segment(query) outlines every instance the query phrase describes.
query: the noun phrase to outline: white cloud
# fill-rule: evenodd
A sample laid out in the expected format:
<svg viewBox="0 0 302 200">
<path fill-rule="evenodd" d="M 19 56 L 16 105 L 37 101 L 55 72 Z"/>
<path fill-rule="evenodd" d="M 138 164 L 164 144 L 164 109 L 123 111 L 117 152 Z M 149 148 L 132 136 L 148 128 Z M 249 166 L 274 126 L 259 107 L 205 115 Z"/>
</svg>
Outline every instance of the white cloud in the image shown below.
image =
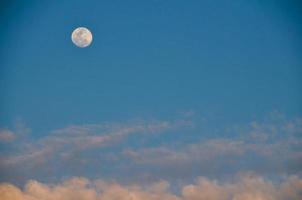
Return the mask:
<svg viewBox="0 0 302 200">
<path fill-rule="evenodd" d="M 28 181 L 23 190 L 11 184 L 4 183 L 0 184 L 0 199 L 3 200 L 300 200 L 302 197 L 302 180 L 295 176 L 286 177 L 280 183 L 274 183 L 262 177 L 249 174 L 237 177 L 234 181 L 226 182 L 222 182 L 201 177 L 194 183 L 182 186 L 177 195 L 170 190 L 170 184 L 164 180 L 147 186 L 135 185 L 124 185 L 114 182 L 108 182 L 100 180 L 92 181 L 85 178 L 73 178 L 62 183 L 58 184 L 44 184 L 37 181 Z"/>
</svg>

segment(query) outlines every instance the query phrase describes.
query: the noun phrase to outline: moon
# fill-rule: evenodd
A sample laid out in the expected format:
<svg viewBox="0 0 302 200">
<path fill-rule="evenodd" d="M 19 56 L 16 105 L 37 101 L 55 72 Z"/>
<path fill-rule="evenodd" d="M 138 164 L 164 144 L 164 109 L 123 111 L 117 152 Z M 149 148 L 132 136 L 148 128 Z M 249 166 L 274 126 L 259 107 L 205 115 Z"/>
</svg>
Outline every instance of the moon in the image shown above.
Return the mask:
<svg viewBox="0 0 302 200">
<path fill-rule="evenodd" d="M 90 30 L 84 27 L 78 27 L 72 32 L 71 39 L 72 41 L 77 47 L 82 48 L 88 47 L 92 42 L 93 38 L 92 34 Z"/>
</svg>

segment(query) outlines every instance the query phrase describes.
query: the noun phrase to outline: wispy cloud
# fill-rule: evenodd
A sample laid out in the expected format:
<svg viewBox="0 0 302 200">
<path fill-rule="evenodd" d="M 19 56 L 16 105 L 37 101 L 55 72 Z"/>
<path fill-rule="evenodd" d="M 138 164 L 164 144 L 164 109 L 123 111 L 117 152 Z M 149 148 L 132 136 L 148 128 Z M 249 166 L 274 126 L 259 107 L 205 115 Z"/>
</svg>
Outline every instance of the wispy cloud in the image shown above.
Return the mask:
<svg viewBox="0 0 302 200">
<path fill-rule="evenodd" d="M 15 138 L 16 138 L 15 133 L 10 130 L 6 129 L 0 129 L 0 143 L 12 142 Z"/>
<path fill-rule="evenodd" d="M 265 122 L 251 122 L 248 126 L 235 127 L 227 129 L 228 134 L 220 133 L 221 137 L 205 138 L 189 143 L 180 143 L 172 145 L 162 145 L 150 147 L 134 148 L 125 149 L 121 155 L 132 161 L 133 166 L 140 166 L 139 169 L 143 169 L 147 167 L 160 168 L 161 170 L 157 171 L 151 169 L 152 173 L 161 173 L 157 176 L 163 176 L 167 174 L 173 174 L 179 177 L 179 173 L 186 177 L 188 173 L 193 173 L 194 170 L 204 174 L 212 172 L 215 174 L 222 173 L 233 173 L 234 169 L 239 170 L 253 170 L 259 173 L 274 174 L 301 173 L 302 165 L 302 138 L 301 119 L 296 119 L 290 120 L 286 120 Z"/>
<path fill-rule="evenodd" d="M 302 175 L 302 136 L 302 122 L 300 118 L 291 119 L 278 117 L 278 119 L 255 121 L 245 124 L 241 124 L 220 129 L 220 133 L 216 133 L 211 137 L 212 128 L 200 130 L 198 123 L 195 119 L 165 120 L 135 120 L 122 123 L 114 122 L 105 122 L 97 124 L 72 125 L 64 128 L 51 131 L 47 136 L 37 139 L 16 140 L 12 142 L 14 149 L 7 154 L 0 154 L 0 171 L 18 171 L 23 180 L 27 177 L 45 177 L 44 181 L 51 177 L 55 180 L 63 175 L 68 177 L 75 176 L 102 177 L 106 176 L 123 181 L 131 179 L 146 182 L 153 180 L 165 179 L 171 181 L 177 181 L 181 179 L 191 180 L 198 176 L 218 177 L 223 176 L 230 176 L 240 171 L 253 171 L 261 175 Z M 7 173 L 9 175 L 1 174 L 2 180 L 15 180 L 15 175 Z M 185 140 L 193 135 L 194 140 Z"/>
<path fill-rule="evenodd" d="M 38 168 L 42 168 L 49 165 L 53 160 L 65 162 L 68 159 L 73 159 L 73 154 L 79 155 L 84 152 L 114 146 L 126 140 L 129 136 L 136 135 L 145 135 L 145 136 L 157 134 L 190 126 L 192 125 L 190 121 L 181 120 L 171 121 L 164 121 L 152 120 L 150 121 L 138 120 L 122 123 L 103 123 L 97 124 L 75 125 L 69 126 L 65 128 L 52 131 L 46 136 L 37 140 L 33 139 L 19 142 L 16 144 L 18 151 L 14 152 L 10 155 L 0 157 L 1 164 L 2 168 L 10 169 L 10 167 L 19 165 Z M 10 136 L 10 132 L 3 132 L 3 138 Z M 82 159 L 78 155 L 75 159 Z M 73 162 L 72 160 L 67 162 Z"/>
</svg>

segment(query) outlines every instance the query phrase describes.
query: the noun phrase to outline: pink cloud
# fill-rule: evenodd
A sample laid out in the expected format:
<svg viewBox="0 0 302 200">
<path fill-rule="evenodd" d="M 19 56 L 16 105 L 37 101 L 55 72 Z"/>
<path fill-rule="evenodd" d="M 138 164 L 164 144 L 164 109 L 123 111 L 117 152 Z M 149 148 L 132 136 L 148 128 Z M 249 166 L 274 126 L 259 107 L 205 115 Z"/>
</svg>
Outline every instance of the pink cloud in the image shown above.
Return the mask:
<svg viewBox="0 0 302 200">
<path fill-rule="evenodd" d="M 198 178 L 196 182 L 192 184 L 185 185 L 180 188 L 179 195 L 174 194 L 170 189 L 170 184 L 165 181 L 160 181 L 147 186 L 133 185 L 124 185 L 114 182 L 108 182 L 100 180 L 92 181 L 85 178 L 76 177 L 58 184 L 44 184 L 34 180 L 28 181 L 23 190 L 14 185 L 6 183 L 0 184 L 0 199 L 3 200 L 86 200 L 171 200 L 227 200 L 231 199 L 242 200 L 285 200 L 289 199 L 294 200 L 300 200 L 302 197 L 302 180 L 294 175 L 286 178 L 281 182 L 276 184 L 262 177 L 248 174 L 237 177 L 235 181 L 227 182 L 220 182 L 216 180 L 212 180 L 202 177 Z"/>
</svg>

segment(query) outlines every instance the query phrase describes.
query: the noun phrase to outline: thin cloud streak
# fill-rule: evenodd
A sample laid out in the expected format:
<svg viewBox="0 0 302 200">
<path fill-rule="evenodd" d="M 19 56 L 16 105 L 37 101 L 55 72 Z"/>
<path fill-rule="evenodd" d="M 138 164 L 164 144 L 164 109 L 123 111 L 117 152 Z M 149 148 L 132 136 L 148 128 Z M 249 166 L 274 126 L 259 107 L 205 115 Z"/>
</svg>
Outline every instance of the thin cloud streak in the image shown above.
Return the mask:
<svg viewBox="0 0 302 200">
<path fill-rule="evenodd" d="M 34 165 L 48 162 L 52 157 L 60 155 L 65 155 L 72 152 L 78 152 L 90 150 L 97 148 L 101 148 L 115 145 L 127 139 L 130 135 L 139 134 L 155 134 L 183 127 L 191 126 L 193 124 L 189 121 L 180 120 L 176 121 L 154 121 L 148 122 L 140 120 L 142 121 L 137 121 L 126 124 L 113 123 L 93 124 L 78 126 L 73 125 L 62 129 L 52 131 L 49 135 L 43 138 L 29 142 L 20 143 L 18 148 L 22 150 L 13 156 L 3 157 L 1 159 L 1 165 L 15 165 L 29 163 Z"/>
<path fill-rule="evenodd" d="M 6 129 L 0 129 L 0 143 L 5 143 L 14 141 L 16 137 L 15 133 L 13 131 Z"/>
<path fill-rule="evenodd" d="M 147 168 L 160 177 L 170 174 L 179 178 L 179 174 L 183 174 L 183 176 L 187 176 L 188 172 L 193 169 L 197 173 L 233 173 L 234 169 L 239 170 L 251 170 L 261 174 L 301 174 L 302 162 L 302 140 L 301 136 L 302 130 L 302 119 L 297 119 L 289 120 L 285 119 L 272 122 L 251 122 L 248 126 L 228 128 L 226 131 L 232 133 L 223 137 L 201 139 L 190 143 L 185 143 L 170 145 L 163 145 L 139 148 L 127 148 L 121 153 L 121 157 L 130 160 L 133 166 L 137 166 L 138 169 Z M 160 171 L 152 170 L 152 168 L 161 169 Z"/>
</svg>

